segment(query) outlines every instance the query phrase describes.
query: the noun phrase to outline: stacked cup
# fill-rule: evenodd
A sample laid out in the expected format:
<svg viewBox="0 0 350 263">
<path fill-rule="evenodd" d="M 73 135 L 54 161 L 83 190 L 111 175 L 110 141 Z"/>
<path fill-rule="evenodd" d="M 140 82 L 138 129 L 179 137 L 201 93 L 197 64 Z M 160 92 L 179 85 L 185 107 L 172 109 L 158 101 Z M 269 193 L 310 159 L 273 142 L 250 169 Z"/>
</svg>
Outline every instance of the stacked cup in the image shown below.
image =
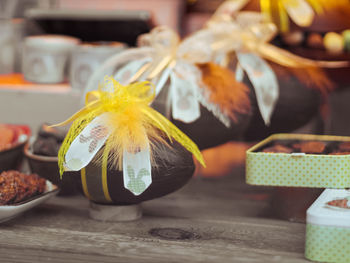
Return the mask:
<svg viewBox="0 0 350 263">
<path fill-rule="evenodd" d="M 113 55 L 122 51 L 125 50 L 126 46 L 125 44 L 118 42 L 94 42 L 92 43 L 84 43 L 77 46 L 72 55 L 70 70 L 70 81 L 72 89 L 81 91 L 84 90 L 86 84 L 89 78 L 96 69 L 107 59 Z"/>
<path fill-rule="evenodd" d="M 40 35 L 38 36 L 30 36 L 25 39 L 24 43 L 22 63 L 22 69 L 25 79 L 37 83 L 45 83 L 49 84 L 60 83 L 65 80 L 65 71 L 72 53 L 75 48 L 79 43 L 79 39 L 72 37 L 56 35 Z"/>
</svg>

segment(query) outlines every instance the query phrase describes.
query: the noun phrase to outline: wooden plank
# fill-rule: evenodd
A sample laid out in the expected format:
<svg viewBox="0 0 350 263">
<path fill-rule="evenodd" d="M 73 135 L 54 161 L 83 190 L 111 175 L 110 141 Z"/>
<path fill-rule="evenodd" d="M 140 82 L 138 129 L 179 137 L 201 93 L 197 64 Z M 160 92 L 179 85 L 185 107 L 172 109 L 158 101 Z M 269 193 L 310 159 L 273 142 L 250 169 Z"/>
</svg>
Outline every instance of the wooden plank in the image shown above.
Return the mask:
<svg viewBox="0 0 350 263">
<path fill-rule="evenodd" d="M 305 225 L 268 218 L 263 214 L 268 207 L 270 188 L 257 188 L 244 185 L 241 170 L 234 176 L 216 179 L 195 178 L 181 190 L 168 196 L 144 203 L 144 216 L 141 220 L 124 223 L 112 223 L 96 221 L 88 217 L 89 200 L 79 196 L 65 197 L 57 197 L 11 221 L 3 223 L 0 227 L 0 247 L 1 259 L 5 262 L 99 262 L 245 262 L 309 262 L 303 257 L 304 247 Z"/>
<path fill-rule="evenodd" d="M 295 234 L 282 231 L 272 233 L 260 232 L 261 226 L 254 228 L 246 224 L 238 225 L 232 228 L 224 227 L 222 222 L 209 222 L 205 225 L 199 222 L 192 222 L 191 227 L 186 227 L 179 221 L 149 218 L 142 223 L 125 224 L 106 226 L 105 231 L 96 228 L 97 223 L 89 226 L 93 228 L 81 231 L 63 228 L 57 228 L 37 226 L 17 226 L 16 231 L 9 229 L 2 229 L 0 247 L 5 248 L 16 248 L 20 251 L 23 248 L 37 251 L 38 256 L 42 254 L 41 250 L 68 254 L 72 253 L 84 255 L 89 254 L 99 255 L 150 262 L 166 260 L 170 257 L 178 262 L 182 261 L 193 262 L 213 261 L 228 262 L 233 260 L 237 262 L 273 262 L 277 257 L 285 260 L 280 262 L 305 262 L 302 258 L 302 254 L 292 250 L 300 249 Z M 191 240 L 168 240 L 154 237 L 149 234 L 149 227 L 170 226 L 174 228 L 196 233 L 199 236 Z M 276 228 L 268 228 L 268 230 L 276 230 Z M 285 242 L 287 237 L 290 242 Z M 282 232 L 285 236 L 279 236 Z"/>
<path fill-rule="evenodd" d="M 287 260 L 282 262 L 303 262 L 304 238 L 304 225 L 275 220 L 235 217 L 229 221 L 204 219 L 188 219 L 145 216 L 142 220 L 125 223 L 107 223 L 95 221 L 88 218 L 86 213 L 83 209 L 67 212 L 64 202 L 61 206 L 54 206 L 46 205 L 36 209 L 15 220 L 4 224 L 1 230 L 0 247 L 35 250 L 40 255 L 44 255 L 41 250 L 64 253 L 93 254 L 126 259 L 130 258 L 134 260 L 141 259 L 145 262 L 164 261 L 170 256 L 178 261 L 198 262 L 206 260 L 211 261 L 223 260 L 229 262 L 234 258 L 236 262 L 268 262 L 280 257 Z M 193 238 L 182 240 L 172 240 L 176 235 L 176 231 L 184 231 L 193 234 Z M 153 233 L 156 229 L 170 229 L 175 229 L 171 235 L 158 236 Z"/>
</svg>

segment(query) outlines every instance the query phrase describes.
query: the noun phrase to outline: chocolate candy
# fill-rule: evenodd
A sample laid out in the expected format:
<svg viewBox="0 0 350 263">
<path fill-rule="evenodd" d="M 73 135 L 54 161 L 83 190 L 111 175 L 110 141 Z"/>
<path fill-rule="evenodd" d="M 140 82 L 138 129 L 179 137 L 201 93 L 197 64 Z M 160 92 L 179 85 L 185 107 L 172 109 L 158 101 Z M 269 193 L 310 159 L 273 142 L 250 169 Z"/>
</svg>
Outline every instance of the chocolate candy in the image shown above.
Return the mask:
<svg viewBox="0 0 350 263">
<path fill-rule="evenodd" d="M 327 51 L 328 51 L 331 53 L 338 54 L 343 52 L 344 48 L 344 41 L 343 37 L 339 34 L 334 32 L 328 32 L 324 37 L 323 42 L 324 40 L 324 45 Z"/>
<path fill-rule="evenodd" d="M 283 42 L 290 46 L 297 46 L 301 44 L 304 40 L 304 35 L 302 31 L 294 31 L 286 34 L 282 35 Z"/>
<path fill-rule="evenodd" d="M 342 142 L 344 143 L 340 143 L 338 146 L 339 151 L 346 152 L 350 152 L 350 142 Z"/>
<path fill-rule="evenodd" d="M 316 33 L 312 33 L 308 36 L 307 41 L 307 46 L 311 48 L 315 48 L 324 49 L 323 39 L 321 35 L 321 34 Z"/>
<path fill-rule="evenodd" d="M 286 146 L 280 144 L 276 144 L 276 145 L 269 147 L 266 148 L 262 150 L 263 152 L 268 153 L 292 153 L 293 151 L 292 149 Z"/>
<path fill-rule="evenodd" d="M 319 154 L 324 152 L 325 150 L 325 143 L 318 141 L 307 141 L 309 142 L 304 142 L 300 143 L 300 151 L 304 153 L 313 154 Z"/>
<path fill-rule="evenodd" d="M 329 154 L 330 155 L 349 155 L 350 153 L 350 152 L 345 152 L 335 151 Z"/>
</svg>

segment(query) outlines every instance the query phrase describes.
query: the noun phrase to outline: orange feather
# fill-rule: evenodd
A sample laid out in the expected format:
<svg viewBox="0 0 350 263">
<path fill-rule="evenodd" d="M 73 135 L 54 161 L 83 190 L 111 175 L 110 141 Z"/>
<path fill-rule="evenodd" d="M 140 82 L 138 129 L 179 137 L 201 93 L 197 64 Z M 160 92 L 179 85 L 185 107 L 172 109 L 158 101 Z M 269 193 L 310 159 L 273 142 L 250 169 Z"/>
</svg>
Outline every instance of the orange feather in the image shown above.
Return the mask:
<svg viewBox="0 0 350 263">
<path fill-rule="evenodd" d="M 216 64 L 208 62 L 210 63 L 198 64 L 197 63 L 197 67 L 201 70 L 202 74 L 202 79 L 204 83 L 210 91 L 210 100 L 219 106 L 223 113 L 227 114 L 233 121 L 237 122 L 237 114 L 242 114 L 249 113 L 251 107 L 249 95 L 249 88 L 244 84 L 240 82 L 236 81 L 235 74 L 231 71 Z"/>
</svg>

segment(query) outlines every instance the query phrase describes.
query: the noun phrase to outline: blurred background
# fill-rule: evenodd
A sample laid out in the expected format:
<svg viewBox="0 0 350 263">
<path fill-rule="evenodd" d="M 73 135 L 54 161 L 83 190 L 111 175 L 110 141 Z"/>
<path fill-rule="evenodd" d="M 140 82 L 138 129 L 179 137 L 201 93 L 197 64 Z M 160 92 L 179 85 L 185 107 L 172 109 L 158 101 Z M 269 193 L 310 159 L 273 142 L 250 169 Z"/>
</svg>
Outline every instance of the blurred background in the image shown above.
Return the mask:
<svg viewBox="0 0 350 263">
<path fill-rule="evenodd" d="M 25 124 L 30 126 L 35 135 L 41 124 L 45 122 L 55 123 L 63 120 L 80 108 L 81 91 L 93 70 L 112 54 L 136 45 L 136 40 L 139 35 L 148 32 L 157 25 L 166 25 L 177 31 L 184 37 L 200 29 L 223 1 L 217 0 L 73 0 L 0 0 L 0 119 L 1 123 Z M 327 114 L 317 114 L 304 126 L 294 132 L 335 134 L 340 135 L 350 135 L 350 127 L 348 119 L 350 93 L 346 81 L 341 88 L 329 95 L 328 102 Z M 203 175 L 216 176 L 230 173 L 232 166 L 244 164 L 245 150 L 254 142 L 231 142 L 212 149 L 206 150 L 204 154 L 208 163 L 208 169 L 199 171 Z M 62 58 L 67 50 L 72 54 L 64 61 L 50 62 L 47 55 L 39 59 L 35 55 L 38 50 L 46 50 L 51 53 L 49 45 L 38 43 L 32 36 L 53 35 L 66 36 L 58 46 L 54 48 Z M 52 73 L 46 66 L 52 63 L 69 65 Z M 78 48 L 70 49 L 79 42 L 88 44 Z M 210 165 L 211 161 L 217 165 Z M 60 70 L 62 75 L 57 75 Z M 93 63 L 90 56 L 94 58 Z"/>
</svg>

